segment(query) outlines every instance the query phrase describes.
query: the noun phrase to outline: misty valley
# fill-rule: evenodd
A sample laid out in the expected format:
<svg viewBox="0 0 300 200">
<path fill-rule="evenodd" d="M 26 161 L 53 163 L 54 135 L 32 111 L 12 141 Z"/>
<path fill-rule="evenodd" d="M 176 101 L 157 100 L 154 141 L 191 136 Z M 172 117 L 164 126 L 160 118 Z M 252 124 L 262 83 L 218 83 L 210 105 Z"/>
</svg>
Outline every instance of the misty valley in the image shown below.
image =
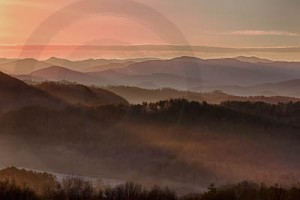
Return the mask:
<svg viewBox="0 0 300 200">
<path fill-rule="evenodd" d="M 249 75 L 245 66 L 240 69 L 240 75 L 229 79 L 241 85 L 236 87 L 245 93 L 248 91 L 254 95 L 241 94 L 225 83 L 229 78 L 223 76 L 215 77 L 222 81 L 223 87 L 213 86 L 201 87 L 200 81 L 189 75 L 180 75 L 179 67 L 206 73 L 202 63 L 213 62 L 192 58 L 182 57 L 177 59 L 152 61 L 144 60 L 126 61 L 114 60 L 109 63 L 103 62 L 102 72 L 85 72 L 85 68 L 77 71 L 68 69 L 69 64 L 81 66 L 77 61 L 62 61 L 63 67 L 50 67 L 43 61 L 23 59 L 2 61 L 4 66 L 14 66 L 15 70 L 26 65 L 29 60 L 31 65 L 43 68 L 36 71 L 31 66 L 29 74 L 0 74 L 0 165 L 2 169 L 0 175 L 0 196 L 5 195 L 9 188 L 32 199 L 124 199 L 127 190 L 133 193 L 128 199 L 221 199 L 225 198 L 234 199 L 239 192 L 245 196 L 240 199 L 253 198 L 266 198 L 283 191 L 282 199 L 290 199 L 292 194 L 299 198 L 300 190 L 297 184 L 300 177 L 299 141 L 300 103 L 298 97 L 298 87 L 285 86 L 285 81 L 257 86 L 245 86 L 241 79 Z M 115 80 L 124 81 L 126 79 L 133 82 L 104 83 L 98 74 L 107 73 L 105 65 L 119 66 Z M 219 64 L 225 74 L 231 63 L 243 63 L 249 65 L 265 66 L 265 64 L 242 61 L 231 59 L 229 64 Z M 149 81 L 160 85 L 137 85 L 138 76 L 148 76 Z M 176 76 L 182 78 L 166 79 L 175 75 L 167 75 L 162 72 L 167 67 L 179 69 Z M 129 73 L 146 73 L 149 75 L 127 75 L 123 72 L 128 66 L 138 71 Z M 194 86 L 184 90 L 182 80 L 189 82 L 185 86 Z M 275 74 L 269 77 L 275 81 L 280 81 Z M 277 94 L 272 96 L 265 89 L 265 87 Z M 290 71 L 283 67 L 278 67 L 279 71 Z M 292 78 L 296 75 L 294 70 L 288 77 Z M 232 93 L 224 88 L 232 88 Z M 292 85 L 298 82 L 291 80 Z M 51 58 L 57 62 L 62 60 Z M 267 93 L 263 96 L 259 91 Z M 167 83 L 159 82 L 164 79 Z"/>
</svg>

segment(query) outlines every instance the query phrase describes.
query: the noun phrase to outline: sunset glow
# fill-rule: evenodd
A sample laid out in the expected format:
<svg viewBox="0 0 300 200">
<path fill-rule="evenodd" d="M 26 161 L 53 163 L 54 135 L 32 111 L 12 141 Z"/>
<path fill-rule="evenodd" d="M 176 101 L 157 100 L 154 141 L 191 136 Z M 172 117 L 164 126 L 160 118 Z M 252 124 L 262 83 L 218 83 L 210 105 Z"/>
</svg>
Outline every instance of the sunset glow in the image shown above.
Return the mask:
<svg viewBox="0 0 300 200">
<path fill-rule="evenodd" d="M 230 0 L 225 2 L 217 1 L 189 0 L 184 2 L 179 0 L 169 1 L 151 0 L 123 1 L 115 1 L 116 10 L 105 11 L 105 6 L 113 6 L 105 0 L 99 1 L 94 7 L 95 1 L 55 0 L 46 3 L 36 0 L 23 1 L 19 0 L 0 0 L 0 15 L 1 19 L 0 28 L 0 45 L 77 45 L 81 46 L 88 45 L 179 45 L 238 48 L 271 48 L 300 46 L 300 28 L 298 20 L 300 16 L 297 11 L 300 5 L 297 1 L 289 1 L 285 5 L 283 0 L 255 0 L 247 2 Z M 116 51 L 112 52 L 86 51 L 78 57 L 74 51 L 64 50 L 65 51 L 21 52 L 17 50 L 4 51 L 0 50 L 2 57 L 22 57 L 29 56 L 46 58 L 51 56 L 66 57 L 78 59 L 88 56 L 97 57 L 106 56 L 113 57 L 162 56 L 161 52 L 157 54 L 150 51 L 123 53 Z M 277 60 L 300 60 L 300 52 L 292 51 L 288 55 L 274 52 L 258 52 L 242 53 L 192 52 L 202 57 L 216 57 L 235 56 L 241 54 L 259 56 Z M 134 5 L 142 9 L 147 9 L 149 16 L 145 12 L 142 19 L 138 17 L 143 14 L 133 10 Z M 166 25 L 177 29 L 176 33 L 169 34 Z M 51 34 L 51 36 L 43 34 L 33 36 L 37 30 Z M 165 57 L 175 57 L 174 52 L 164 52 Z M 78 9 L 75 4 L 83 4 L 86 8 Z M 182 52 L 182 54 L 190 54 L 190 52 Z M 42 27 L 46 23 L 50 26 Z M 160 14 L 155 20 L 153 17 Z"/>
</svg>

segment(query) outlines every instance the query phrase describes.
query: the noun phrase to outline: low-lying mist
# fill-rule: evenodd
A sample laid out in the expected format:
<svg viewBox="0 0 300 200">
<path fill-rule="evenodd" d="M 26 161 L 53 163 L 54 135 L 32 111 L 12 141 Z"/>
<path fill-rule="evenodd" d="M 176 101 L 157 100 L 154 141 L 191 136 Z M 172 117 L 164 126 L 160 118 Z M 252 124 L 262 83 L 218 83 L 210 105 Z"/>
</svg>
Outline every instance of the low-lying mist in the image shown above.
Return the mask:
<svg viewBox="0 0 300 200">
<path fill-rule="evenodd" d="M 154 185 L 169 186 L 179 191 L 186 192 L 203 190 L 210 183 L 222 184 L 239 182 L 245 180 L 251 180 L 270 184 L 277 183 L 289 185 L 296 182 L 299 178 L 300 159 L 298 155 L 300 151 L 299 142 L 299 127 L 297 123 L 299 115 L 291 114 L 300 107 L 297 103 L 273 105 L 273 107 L 268 104 L 234 102 L 220 105 L 210 105 L 206 103 L 189 102 L 184 100 L 172 100 L 149 104 L 124 106 L 107 106 L 95 107 L 73 106 L 58 110 L 40 107 L 31 107 L 9 112 L 2 115 L 0 121 L 1 141 L 0 149 L 1 166 L 16 166 L 53 172 L 127 181 L 133 181 L 147 185 Z"/>
</svg>

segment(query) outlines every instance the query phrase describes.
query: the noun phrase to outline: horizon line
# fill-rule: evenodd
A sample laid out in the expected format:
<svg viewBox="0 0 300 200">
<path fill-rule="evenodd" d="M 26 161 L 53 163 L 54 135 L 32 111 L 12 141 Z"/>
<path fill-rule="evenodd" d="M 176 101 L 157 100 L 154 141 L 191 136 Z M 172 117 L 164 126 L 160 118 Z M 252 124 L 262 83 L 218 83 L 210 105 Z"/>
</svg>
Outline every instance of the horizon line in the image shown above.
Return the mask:
<svg viewBox="0 0 300 200">
<path fill-rule="evenodd" d="M 79 48 L 76 50 L 85 50 L 96 51 L 100 50 L 115 51 L 151 51 L 188 52 L 216 53 L 248 53 L 259 52 L 282 53 L 300 53 L 300 46 L 288 46 L 266 47 L 232 47 L 212 46 L 190 45 L 192 46 L 187 45 L 175 44 L 170 45 L 160 44 L 145 44 L 123 45 L 114 45 L 110 44 L 102 45 L 92 45 L 70 44 L 53 44 L 49 45 L 39 44 L 26 45 L 14 44 L 0 44 L 0 50 L 6 50 L 4 49 L 15 50 L 41 50 L 47 48 L 47 50 L 69 50 L 69 48 Z"/>
<path fill-rule="evenodd" d="M 300 61 L 294 61 L 280 60 L 276 60 L 262 57 L 256 56 L 246 56 L 240 55 L 242 56 L 237 56 L 229 57 L 231 56 L 225 57 L 221 57 L 203 58 L 200 56 L 189 56 L 183 55 L 181 56 L 172 56 L 167 58 L 151 57 L 142 57 L 122 58 L 117 58 L 113 57 L 107 58 L 99 57 L 95 58 L 79 59 L 72 59 L 56 56 L 51 56 L 47 58 L 43 59 L 39 59 L 32 57 L 16 58 L 18 57 L 12 58 L 10 58 L 0 57 L 0 59 L 4 59 L 21 60 L 32 59 L 38 61 L 45 61 L 49 60 L 53 58 L 55 59 L 59 59 L 71 61 L 75 62 L 78 61 L 90 60 L 90 59 L 94 60 L 98 60 L 102 59 L 107 60 L 127 60 L 142 59 L 161 60 L 169 60 L 186 57 L 194 58 L 202 60 L 213 60 L 232 59 L 239 60 L 239 58 L 251 58 L 269 61 L 272 62 L 283 62 L 296 63 L 300 63 Z M 240 60 L 242 62 L 246 62 L 248 61 L 244 61 Z"/>
</svg>

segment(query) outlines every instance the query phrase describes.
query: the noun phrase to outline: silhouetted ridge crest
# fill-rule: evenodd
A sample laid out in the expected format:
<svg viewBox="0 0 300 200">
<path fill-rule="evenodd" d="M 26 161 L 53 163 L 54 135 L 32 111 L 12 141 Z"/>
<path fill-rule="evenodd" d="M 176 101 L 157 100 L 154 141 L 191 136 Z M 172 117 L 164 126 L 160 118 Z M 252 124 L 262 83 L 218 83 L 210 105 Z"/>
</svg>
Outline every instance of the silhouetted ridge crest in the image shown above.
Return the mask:
<svg viewBox="0 0 300 200">
<path fill-rule="evenodd" d="M 47 107 L 58 108 L 66 104 L 65 103 L 36 88 L 32 87 L 21 81 L 4 73 L 0 72 L 0 113 L 12 109 L 16 110 L 23 107 L 32 106 L 42 106 Z"/>
<path fill-rule="evenodd" d="M 87 106 L 99 106 L 103 105 L 112 104 L 116 105 L 123 104 L 127 105 L 129 103 L 125 99 L 109 91 L 102 89 L 94 87 L 88 87 L 83 85 L 71 83 L 61 82 L 45 82 L 35 86 L 38 88 L 52 95 L 53 96 L 58 98 L 71 104 L 79 104 Z"/>
</svg>

